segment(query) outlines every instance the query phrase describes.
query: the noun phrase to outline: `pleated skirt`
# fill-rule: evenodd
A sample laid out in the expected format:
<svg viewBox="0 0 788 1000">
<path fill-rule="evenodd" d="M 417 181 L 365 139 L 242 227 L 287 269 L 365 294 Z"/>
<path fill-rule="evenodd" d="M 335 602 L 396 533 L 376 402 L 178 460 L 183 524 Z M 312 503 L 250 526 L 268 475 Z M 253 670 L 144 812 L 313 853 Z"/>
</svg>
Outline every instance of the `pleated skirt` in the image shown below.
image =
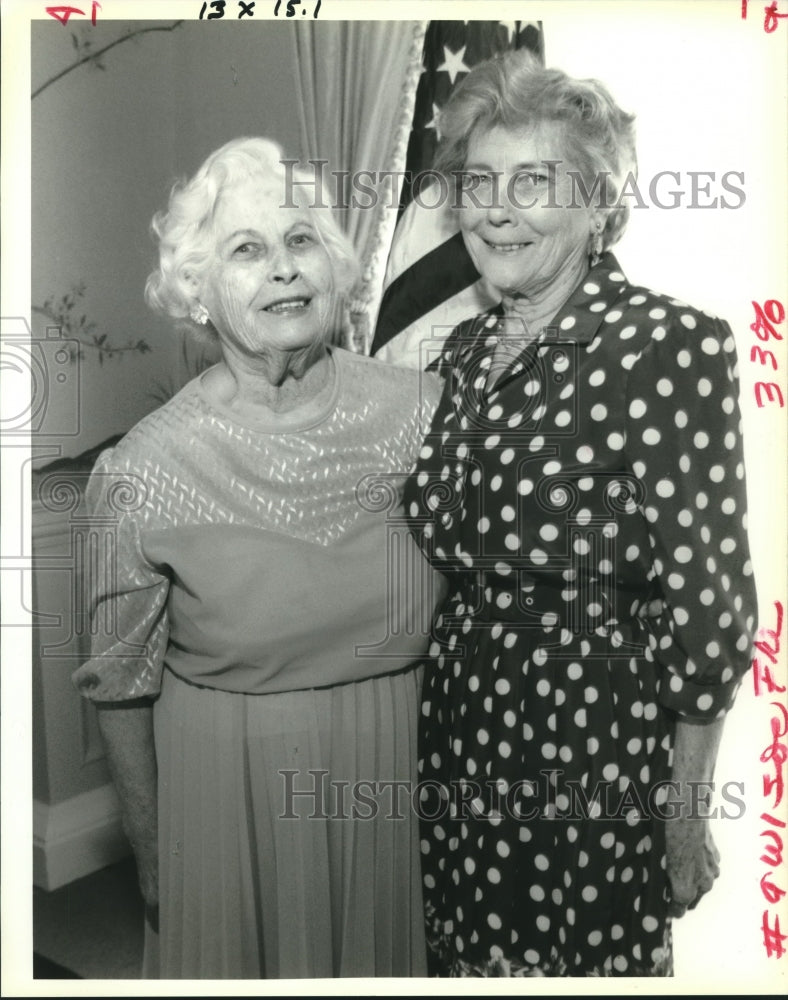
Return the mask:
<svg viewBox="0 0 788 1000">
<path fill-rule="evenodd" d="M 167 671 L 154 714 L 159 780 L 159 848 L 160 906 L 158 935 L 147 925 L 144 976 L 151 978 L 307 978 L 426 975 L 417 818 L 410 793 L 416 782 L 416 734 L 421 669 L 412 669 L 337 687 L 252 696 L 191 686 Z"/>
</svg>

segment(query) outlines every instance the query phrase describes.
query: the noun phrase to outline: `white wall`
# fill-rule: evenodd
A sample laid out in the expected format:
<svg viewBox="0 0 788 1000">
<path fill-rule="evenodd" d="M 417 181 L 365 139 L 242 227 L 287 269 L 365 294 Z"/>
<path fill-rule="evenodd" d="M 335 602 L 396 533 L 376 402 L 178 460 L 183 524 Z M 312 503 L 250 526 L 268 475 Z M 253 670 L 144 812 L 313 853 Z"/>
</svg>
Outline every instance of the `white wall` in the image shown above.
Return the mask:
<svg viewBox="0 0 788 1000">
<path fill-rule="evenodd" d="M 770 377 L 748 359 L 754 342 L 752 300 L 777 299 L 788 306 L 786 238 L 786 22 L 770 35 L 763 31 L 763 4 L 751 4 L 748 19 L 742 22 L 739 2 L 534 3 L 528 16 L 543 17 L 547 62 L 579 77 L 597 77 L 607 84 L 622 107 L 637 113 L 640 185 L 648 202 L 648 181 L 661 170 L 681 171 L 682 184 L 662 184 L 664 202 L 671 187 L 685 191 L 682 207 L 675 210 L 633 209 L 628 230 L 615 253 L 629 278 L 725 316 L 734 328 L 739 355 L 750 508 L 751 541 L 763 623 L 774 623 L 773 600 L 785 600 L 785 411 L 772 404 L 759 410 L 754 401 L 753 382 Z M 755 699 L 749 678 L 728 721 L 716 777 L 718 788 L 725 781 L 745 782 L 747 811 L 742 819 L 717 820 L 713 831 L 723 855 L 723 872 L 712 894 L 675 926 L 676 973 L 701 981 L 706 988 L 750 991 L 765 977 L 777 975 L 778 962 L 766 958 L 759 931 L 765 903 L 757 881 L 767 868 L 758 861 L 763 849 L 761 812 L 770 804 L 762 795 L 760 753 L 771 741 L 768 699 Z M 736 210 L 689 208 L 691 184 L 687 171 L 717 171 L 710 195 L 697 200 L 707 203 L 716 194 L 736 203 L 719 185 L 725 171 L 743 171 L 746 202 Z M 776 345 L 783 386 L 787 367 L 784 343 Z M 780 877 L 788 888 L 785 864 Z"/>
</svg>

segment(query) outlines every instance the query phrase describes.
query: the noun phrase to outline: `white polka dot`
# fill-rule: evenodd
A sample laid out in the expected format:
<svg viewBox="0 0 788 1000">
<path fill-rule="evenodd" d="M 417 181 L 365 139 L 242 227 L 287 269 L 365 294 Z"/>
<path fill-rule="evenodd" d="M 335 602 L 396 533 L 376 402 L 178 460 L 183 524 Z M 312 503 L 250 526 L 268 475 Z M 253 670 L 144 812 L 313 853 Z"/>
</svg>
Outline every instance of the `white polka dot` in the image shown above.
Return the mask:
<svg viewBox="0 0 788 1000">
<path fill-rule="evenodd" d="M 588 376 L 588 381 L 591 386 L 597 387 L 602 385 L 605 381 L 606 375 L 605 371 L 601 369 L 597 369 Z M 426 458 L 430 456 L 422 456 Z"/>
<path fill-rule="evenodd" d="M 489 531 L 490 525 L 490 520 L 486 517 L 482 517 L 479 521 L 477 525 L 477 530 L 483 534 Z"/>
<path fill-rule="evenodd" d="M 720 347 L 718 342 L 712 337 L 705 337 L 701 343 L 701 347 L 704 353 L 711 355 L 715 355 L 719 353 Z"/>
<path fill-rule="evenodd" d="M 592 281 L 589 281 L 584 284 L 583 289 L 584 292 L 590 295 L 594 295 L 598 294 L 601 290 L 600 286 L 596 283 Z"/>
<path fill-rule="evenodd" d="M 648 314 L 650 318 L 655 319 L 664 319 L 666 315 L 666 309 L 659 307 L 655 307 L 650 310 Z"/>
<path fill-rule="evenodd" d="M 677 361 L 680 367 L 684 368 L 688 368 L 692 362 L 692 358 L 690 353 L 687 349 L 682 349 L 677 356 Z"/>
<path fill-rule="evenodd" d="M 707 693 L 703 693 L 697 699 L 697 706 L 700 711 L 706 711 L 712 707 L 713 703 L 713 696 Z"/>
<path fill-rule="evenodd" d="M 657 483 L 656 490 L 657 494 L 662 498 L 669 498 L 675 493 L 675 487 L 672 481 L 668 479 L 662 479 Z"/>
<path fill-rule="evenodd" d="M 688 417 L 687 413 L 683 410 L 677 410 L 674 419 L 675 424 L 678 428 L 682 429 L 687 426 L 688 422 Z"/>
<path fill-rule="evenodd" d="M 559 536 L 559 530 L 554 524 L 544 524 L 539 530 L 539 534 L 543 540 L 548 542 L 553 541 Z"/>
<path fill-rule="evenodd" d="M 693 329 L 696 327 L 697 323 L 696 319 L 690 314 L 684 313 L 680 315 L 680 321 L 685 327 L 689 329 Z"/>
<path fill-rule="evenodd" d="M 660 432 L 655 428 L 652 427 L 645 430 L 642 435 L 643 442 L 648 445 L 657 445 L 661 439 Z"/>
<path fill-rule="evenodd" d="M 501 510 L 500 515 L 503 520 L 509 522 L 513 521 L 515 519 L 516 513 L 514 509 L 511 505 L 504 505 Z"/>
<path fill-rule="evenodd" d="M 562 410 L 557 413 L 554 419 L 555 426 L 563 427 L 567 426 L 571 423 L 572 416 L 571 412 L 567 410 Z"/>
<path fill-rule="evenodd" d="M 517 488 L 518 492 L 521 496 L 526 496 L 530 494 L 533 490 L 533 482 L 528 479 L 519 480 Z"/>
<path fill-rule="evenodd" d="M 701 397 L 705 397 L 709 396 L 713 388 L 710 380 L 706 378 L 701 378 L 698 382 L 698 392 Z"/>
<path fill-rule="evenodd" d="M 657 383 L 657 390 L 662 397 L 667 397 L 671 395 L 673 391 L 673 383 L 667 378 L 661 378 Z"/>
<path fill-rule="evenodd" d="M 638 419 L 647 413 L 647 406 L 644 400 L 637 398 L 630 403 L 629 414 L 633 419 Z"/>
<path fill-rule="evenodd" d="M 591 418 L 596 421 L 603 421 L 607 416 L 608 410 L 604 404 L 598 403 L 593 406 L 590 412 Z"/>
<path fill-rule="evenodd" d="M 610 449 L 614 451 L 619 451 L 623 449 L 625 441 L 623 435 L 617 432 L 612 432 L 607 439 L 607 444 Z"/>
<path fill-rule="evenodd" d="M 566 330 L 571 329 L 575 324 L 576 320 L 574 316 L 567 316 L 561 321 L 560 326 L 561 329 Z"/>
<path fill-rule="evenodd" d="M 495 474 L 490 481 L 490 489 L 496 493 L 501 488 L 503 481 L 502 477 L 498 474 Z"/>
<path fill-rule="evenodd" d="M 503 409 L 500 404 L 496 404 L 490 408 L 488 415 L 489 419 L 494 421 L 500 419 L 503 413 Z"/>
<path fill-rule="evenodd" d="M 548 559 L 547 553 L 540 549 L 534 547 L 529 554 L 529 557 L 532 562 L 537 565 L 544 565 Z"/>
<path fill-rule="evenodd" d="M 705 431 L 699 431 L 694 435 L 693 442 L 696 448 L 703 449 L 707 447 L 710 441 L 709 436 Z"/>
<path fill-rule="evenodd" d="M 709 478 L 716 483 L 722 482 L 725 477 L 725 471 L 723 466 L 719 465 L 713 465 L 709 471 Z"/>
<path fill-rule="evenodd" d="M 512 448 L 508 448 L 501 452 L 500 459 L 501 463 L 505 465 L 511 463 L 514 458 L 515 454 L 514 450 Z"/>
</svg>

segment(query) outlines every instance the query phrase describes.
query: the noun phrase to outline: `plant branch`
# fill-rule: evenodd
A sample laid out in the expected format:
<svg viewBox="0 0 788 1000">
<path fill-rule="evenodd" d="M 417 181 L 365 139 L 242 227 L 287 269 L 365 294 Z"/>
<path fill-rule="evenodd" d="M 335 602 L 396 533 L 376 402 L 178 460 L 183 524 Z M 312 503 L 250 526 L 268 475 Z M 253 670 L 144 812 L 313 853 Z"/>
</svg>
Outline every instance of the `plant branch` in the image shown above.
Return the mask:
<svg viewBox="0 0 788 1000">
<path fill-rule="evenodd" d="M 184 20 L 179 20 L 169 26 L 157 27 L 149 27 L 136 30 L 120 37 L 99 50 L 76 61 L 40 85 L 31 95 L 31 100 L 40 95 L 43 91 L 69 73 L 84 64 L 96 60 L 104 53 L 130 39 L 148 32 L 173 31 L 182 24 Z"/>
</svg>

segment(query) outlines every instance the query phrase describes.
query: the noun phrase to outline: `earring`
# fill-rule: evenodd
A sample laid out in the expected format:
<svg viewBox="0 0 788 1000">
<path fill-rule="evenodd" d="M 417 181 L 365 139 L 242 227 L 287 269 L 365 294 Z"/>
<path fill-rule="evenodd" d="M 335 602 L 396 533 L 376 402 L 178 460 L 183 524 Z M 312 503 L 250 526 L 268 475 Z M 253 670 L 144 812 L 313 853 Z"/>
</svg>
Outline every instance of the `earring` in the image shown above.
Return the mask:
<svg viewBox="0 0 788 1000">
<path fill-rule="evenodd" d="M 595 266 L 599 263 L 603 249 L 602 228 L 601 222 L 597 220 L 595 224 L 595 232 L 592 233 L 590 243 L 590 266 Z"/>
<path fill-rule="evenodd" d="M 207 308 L 201 303 L 197 303 L 190 311 L 190 317 L 196 324 L 204 325 L 208 322 L 209 316 Z"/>
</svg>

